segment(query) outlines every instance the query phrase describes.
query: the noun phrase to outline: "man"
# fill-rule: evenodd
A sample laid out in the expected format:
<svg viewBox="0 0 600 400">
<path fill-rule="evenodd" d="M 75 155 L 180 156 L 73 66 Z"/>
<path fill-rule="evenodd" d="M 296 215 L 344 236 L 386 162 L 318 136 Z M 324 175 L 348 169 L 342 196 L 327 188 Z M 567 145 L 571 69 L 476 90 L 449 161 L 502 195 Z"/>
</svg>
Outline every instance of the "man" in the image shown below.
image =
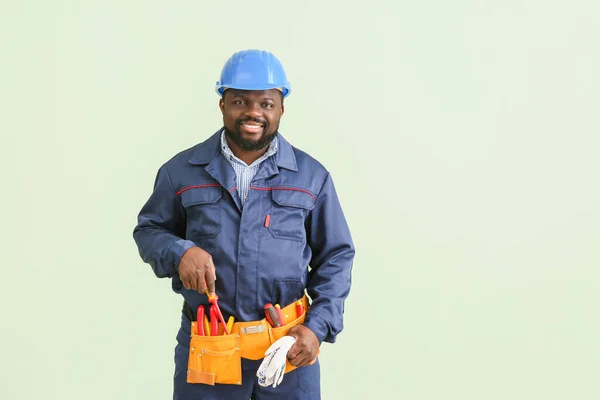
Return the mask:
<svg viewBox="0 0 600 400">
<path fill-rule="evenodd" d="M 330 174 L 318 161 L 289 144 L 277 129 L 284 111 L 284 101 L 291 89 L 282 65 L 272 53 L 258 50 L 236 52 L 224 65 L 216 89 L 224 126 L 203 142 L 176 155 L 160 167 L 151 196 L 140 212 L 134 236 L 141 258 L 152 266 L 155 276 L 171 278 L 173 290 L 185 299 L 175 353 L 174 399 L 320 399 L 319 347 L 323 341 L 333 343 L 343 327 L 344 303 L 351 287 L 351 271 L 355 250 Z M 287 372 L 265 382 L 262 366 L 266 365 L 265 348 L 270 347 L 269 357 L 274 356 L 274 338 L 277 328 L 265 327 L 265 305 L 276 305 L 286 310 L 286 327 L 290 318 L 288 310 L 307 293 L 311 301 L 303 311 L 300 307 L 301 322 L 280 332 L 289 350 L 284 358 Z M 209 310 L 210 304 L 207 294 L 216 295 L 225 322 L 231 317 L 237 322 L 229 334 L 211 338 L 208 332 L 198 333 L 206 326 L 195 310 Z M 192 328 L 195 340 L 213 343 L 235 340 L 230 349 L 196 350 L 198 341 L 190 347 Z M 242 353 L 241 362 L 231 361 L 237 351 Z M 240 377 L 224 383 L 240 369 Z M 260 350 L 260 357 L 243 356 Z M 207 362 L 207 355 L 215 357 Z"/>
</svg>

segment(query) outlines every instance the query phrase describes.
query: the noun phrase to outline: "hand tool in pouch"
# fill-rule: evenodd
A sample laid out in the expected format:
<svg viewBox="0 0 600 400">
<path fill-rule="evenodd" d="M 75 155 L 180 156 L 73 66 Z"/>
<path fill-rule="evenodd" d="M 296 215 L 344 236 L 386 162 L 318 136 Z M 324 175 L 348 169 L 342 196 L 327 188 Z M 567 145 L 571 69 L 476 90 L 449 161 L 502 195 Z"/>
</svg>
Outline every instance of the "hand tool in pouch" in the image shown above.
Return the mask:
<svg viewBox="0 0 600 400">
<path fill-rule="evenodd" d="M 204 319 L 203 321 L 204 327 L 204 331 L 206 336 L 210 336 L 210 325 L 208 320 L 208 316 L 204 315 Z"/>
<path fill-rule="evenodd" d="M 210 306 L 210 328 L 211 326 L 210 335 L 213 336 L 217 336 L 218 334 L 218 318 L 216 308 L 214 304 Z"/>
<path fill-rule="evenodd" d="M 224 331 L 225 334 L 229 335 L 231 333 L 230 332 L 225 321 L 218 305 L 218 297 L 216 294 L 211 296 L 207 289 L 206 292 L 209 302 L 214 306 L 217 314 L 217 316 L 221 323 L 223 327 Z"/>
<path fill-rule="evenodd" d="M 205 336 L 204 324 L 205 314 L 205 310 L 203 305 L 200 305 L 197 310 L 197 316 L 196 320 L 197 330 L 197 334 L 201 336 Z"/>
<path fill-rule="evenodd" d="M 281 325 L 285 325 L 285 319 L 282 312 L 281 308 L 279 304 L 275 304 L 275 308 L 278 314 Z"/>
<path fill-rule="evenodd" d="M 298 300 L 296 303 L 296 317 L 300 317 L 304 312 L 304 307 L 301 300 Z"/>
<path fill-rule="evenodd" d="M 266 317 L 271 326 L 276 327 L 282 326 L 282 322 L 280 318 L 279 314 L 276 308 L 270 303 L 269 303 L 264 306 L 264 308 Z"/>
</svg>

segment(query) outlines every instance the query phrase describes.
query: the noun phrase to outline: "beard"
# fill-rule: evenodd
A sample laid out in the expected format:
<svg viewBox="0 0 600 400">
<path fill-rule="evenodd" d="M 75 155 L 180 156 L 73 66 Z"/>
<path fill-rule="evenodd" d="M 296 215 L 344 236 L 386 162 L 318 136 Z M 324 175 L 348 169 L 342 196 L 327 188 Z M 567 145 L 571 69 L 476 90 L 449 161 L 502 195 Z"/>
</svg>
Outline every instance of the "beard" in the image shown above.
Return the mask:
<svg viewBox="0 0 600 400">
<path fill-rule="evenodd" d="M 256 118 L 243 118 L 235 121 L 235 129 L 232 131 L 225 126 L 224 130 L 227 137 L 241 149 L 247 151 L 256 151 L 266 148 L 274 140 L 278 133 L 279 122 L 272 133 L 268 133 L 270 126 L 267 120 Z M 252 121 L 261 124 L 263 128 L 263 134 L 256 140 L 248 139 L 243 137 L 241 131 L 241 125 Z"/>
</svg>

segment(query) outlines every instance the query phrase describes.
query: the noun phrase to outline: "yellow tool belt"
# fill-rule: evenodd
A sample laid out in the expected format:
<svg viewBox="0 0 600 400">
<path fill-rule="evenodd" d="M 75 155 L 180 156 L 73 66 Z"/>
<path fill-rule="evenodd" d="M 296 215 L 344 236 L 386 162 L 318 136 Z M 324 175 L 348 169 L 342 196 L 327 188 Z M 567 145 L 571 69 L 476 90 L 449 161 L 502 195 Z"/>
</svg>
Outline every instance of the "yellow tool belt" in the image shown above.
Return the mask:
<svg viewBox="0 0 600 400">
<path fill-rule="evenodd" d="M 219 326 L 219 334 L 215 336 L 205 336 L 199 335 L 196 327 L 197 321 L 191 321 L 191 337 L 188 361 L 187 382 L 214 385 L 215 383 L 240 385 L 242 380 L 242 358 L 253 360 L 258 360 L 263 358 L 266 351 L 271 344 L 287 334 L 292 327 L 303 323 L 309 308 L 307 296 L 303 296 L 301 300 L 305 311 L 300 317 L 296 316 L 295 302 L 281 309 L 284 319 L 284 325 L 277 327 L 272 327 L 266 319 L 247 322 L 234 322 L 229 335 L 225 335 L 222 326 Z M 286 360 L 286 373 L 296 368 Z"/>
</svg>

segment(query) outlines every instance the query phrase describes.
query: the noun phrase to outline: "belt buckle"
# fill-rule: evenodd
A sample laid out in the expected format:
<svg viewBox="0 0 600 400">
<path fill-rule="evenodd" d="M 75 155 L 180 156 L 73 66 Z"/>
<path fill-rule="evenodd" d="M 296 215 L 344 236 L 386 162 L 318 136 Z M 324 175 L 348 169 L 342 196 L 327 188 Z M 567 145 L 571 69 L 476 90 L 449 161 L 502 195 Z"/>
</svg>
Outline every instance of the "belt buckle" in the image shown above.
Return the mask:
<svg viewBox="0 0 600 400">
<path fill-rule="evenodd" d="M 265 331 L 265 329 L 264 325 L 260 324 L 261 325 L 258 325 L 243 327 L 240 328 L 240 332 L 243 334 L 252 334 L 259 333 Z"/>
</svg>

